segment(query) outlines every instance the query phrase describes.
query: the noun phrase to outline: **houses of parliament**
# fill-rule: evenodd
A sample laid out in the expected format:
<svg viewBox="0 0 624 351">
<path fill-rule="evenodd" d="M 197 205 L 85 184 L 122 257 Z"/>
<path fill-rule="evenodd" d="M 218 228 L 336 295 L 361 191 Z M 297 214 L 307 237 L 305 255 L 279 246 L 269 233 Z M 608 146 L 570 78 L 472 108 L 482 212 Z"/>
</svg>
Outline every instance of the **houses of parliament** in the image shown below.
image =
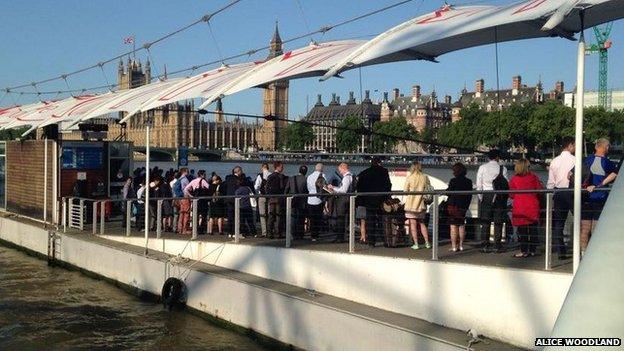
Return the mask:
<svg viewBox="0 0 624 351">
<path fill-rule="evenodd" d="M 173 148 L 183 147 L 214 150 L 226 148 L 246 151 L 250 149 L 273 151 L 277 149 L 281 131 L 286 125 L 286 121 L 273 121 L 267 120 L 247 122 L 235 117 L 228 121 L 224 114 L 221 100 L 217 100 L 213 121 L 206 121 L 196 110 L 193 101 L 170 104 L 154 110 L 150 138 L 150 147 Z M 132 117 L 126 124 L 120 124 L 113 120 L 105 120 L 100 122 L 108 125 L 108 139 L 131 141 L 136 146 L 145 146 L 145 128 L 147 120 L 147 113 L 142 113 Z M 118 64 L 117 78 L 119 90 L 136 88 L 151 81 L 151 65 L 148 59 L 143 66 L 141 62 L 129 58 L 126 65 L 122 60 Z M 263 87 L 263 114 L 284 117 L 288 116 L 288 94 L 289 82 L 273 82 Z M 282 43 L 277 26 L 271 40 L 268 60 L 283 54 Z M 81 139 L 81 133 L 77 131 L 63 134 L 63 139 Z M 123 118 L 124 113 L 120 113 L 119 119 Z"/>
</svg>

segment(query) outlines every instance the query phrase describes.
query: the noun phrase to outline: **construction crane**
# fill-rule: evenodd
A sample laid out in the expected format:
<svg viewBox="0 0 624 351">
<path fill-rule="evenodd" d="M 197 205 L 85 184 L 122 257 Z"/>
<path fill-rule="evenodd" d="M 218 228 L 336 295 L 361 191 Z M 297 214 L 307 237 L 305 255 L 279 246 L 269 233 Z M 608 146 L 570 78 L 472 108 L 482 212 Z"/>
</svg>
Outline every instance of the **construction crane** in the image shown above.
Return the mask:
<svg viewBox="0 0 624 351">
<path fill-rule="evenodd" d="M 612 22 L 601 27 L 597 26 L 593 28 L 596 40 L 596 43 L 590 46 L 586 50 L 587 54 L 599 53 L 599 93 L 598 98 L 599 106 L 603 107 L 606 111 L 610 109 L 610 100 L 608 90 L 608 50 L 612 47 L 612 42 L 609 38 L 612 28 L 613 23 Z"/>
</svg>

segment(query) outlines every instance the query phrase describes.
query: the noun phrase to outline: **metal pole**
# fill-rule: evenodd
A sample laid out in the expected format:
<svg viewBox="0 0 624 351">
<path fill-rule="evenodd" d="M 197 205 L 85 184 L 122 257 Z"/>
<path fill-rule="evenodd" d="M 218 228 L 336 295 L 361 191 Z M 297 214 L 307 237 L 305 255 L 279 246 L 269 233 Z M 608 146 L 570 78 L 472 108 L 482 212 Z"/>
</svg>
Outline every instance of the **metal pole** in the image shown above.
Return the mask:
<svg viewBox="0 0 624 351">
<path fill-rule="evenodd" d="M 546 202 L 545 235 L 545 270 L 551 270 L 552 266 L 552 222 L 553 200 L 553 194 L 549 192 L 546 196 Z"/>
<path fill-rule="evenodd" d="M 97 217 L 98 219 L 97 212 L 98 203 L 97 201 L 93 201 L 92 216 L 92 234 L 95 235 L 97 234 Z"/>
<path fill-rule="evenodd" d="M 52 205 L 53 214 L 52 215 L 52 219 L 55 224 L 58 224 L 58 164 L 58 146 L 56 141 L 53 142 L 52 163 L 52 196 L 53 200 Z"/>
<path fill-rule="evenodd" d="M 236 197 L 238 198 L 235 198 L 235 211 L 234 222 L 235 220 L 234 227 L 234 242 L 238 244 L 240 241 L 240 198 Z"/>
<path fill-rule="evenodd" d="M 149 194 L 150 172 L 150 132 L 151 122 L 148 116 L 148 120 L 146 124 L 146 144 L 145 142 L 146 150 L 146 159 L 145 163 L 146 167 L 145 184 L 145 197 L 144 207 L 145 216 L 144 220 L 145 252 L 146 256 L 148 252 L 149 232 Z"/>
<path fill-rule="evenodd" d="M 131 225 L 132 205 L 132 201 L 126 201 L 126 219 L 125 217 L 126 225 L 126 236 L 130 236 L 131 234 Z"/>
<path fill-rule="evenodd" d="M 432 221 L 433 229 L 432 242 L 433 240 L 432 247 L 432 260 L 438 260 L 438 256 L 439 228 L 439 208 L 438 203 L 439 199 L 439 195 L 435 194 L 433 197 L 433 201 L 432 206 L 433 206 Z"/>
<path fill-rule="evenodd" d="M 105 228 L 105 209 L 106 201 L 101 201 L 100 212 L 100 233 L 101 235 L 104 234 Z"/>
<path fill-rule="evenodd" d="M 68 205 L 67 203 L 68 199 L 66 198 L 62 198 L 62 218 L 63 232 L 66 233 L 67 229 L 67 221 L 68 213 L 67 215 Z"/>
<path fill-rule="evenodd" d="M 576 274 L 580 261 L 580 242 L 581 220 L 581 201 L 582 161 L 583 134 L 584 104 L 584 84 L 585 62 L 585 41 L 583 31 L 581 31 L 579 39 L 578 50 L 577 73 L 576 119 L 575 124 L 575 156 L 574 189 L 574 201 L 573 240 L 573 274 Z M 581 13 L 581 21 L 583 21 L 583 16 Z"/>
<path fill-rule="evenodd" d="M 157 220 L 156 227 L 156 236 L 157 238 L 161 238 L 162 234 L 162 208 L 163 200 L 159 200 L 157 201 L 157 205 L 156 222 Z"/>
<path fill-rule="evenodd" d="M 291 248 L 292 238 L 292 201 L 293 197 L 287 197 L 286 200 L 286 242 L 285 247 L 289 248 L 290 246 Z"/>
<path fill-rule="evenodd" d="M 80 199 L 79 202 L 80 212 L 79 216 L 80 224 L 80 230 L 83 231 L 84 229 L 84 219 L 85 213 L 84 200 Z"/>
<path fill-rule="evenodd" d="M 193 198 L 192 203 L 192 240 L 193 240 L 197 239 L 198 235 L 198 200 Z"/>
<path fill-rule="evenodd" d="M 48 150 L 47 135 L 44 139 L 44 178 L 43 199 L 43 218 L 44 222 L 47 222 L 47 192 L 48 184 L 47 179 L 48 169 L 47 165 L 48 161 Z"/>
<path fill-rule="evenodd" d="M 355 202 L 356 196 L 350 196 L 349 201 L 349 253 L 354 253 L 355 249 Z"/>
</svg>

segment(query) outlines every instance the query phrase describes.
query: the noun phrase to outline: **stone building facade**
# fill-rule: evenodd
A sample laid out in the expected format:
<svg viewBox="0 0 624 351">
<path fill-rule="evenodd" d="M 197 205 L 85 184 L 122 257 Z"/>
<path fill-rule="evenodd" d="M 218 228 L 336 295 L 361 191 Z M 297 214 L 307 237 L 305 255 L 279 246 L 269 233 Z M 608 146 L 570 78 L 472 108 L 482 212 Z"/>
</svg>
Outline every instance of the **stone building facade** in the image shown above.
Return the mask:
<svg viewBox="0 0 624 351">
<path fill-rule="evenodd" d="M 480 79 L 475 82 L 475 90 L 469 93 L 465 86 L 460 95 L 460 97 L 453 114 L 454 119 L 460 119 L 459 112 L 461 108 L 476 104 L 481 108 L 490 111 L 507 108 L 514 104 L 521 104 L 530 102 L 537 103 L 541 103 L 548 100 L 557 101 L 562 103 L 564 98 L 564 83 L 560 81 L 556 82 L 555 87 L 549 92 L 545 93 L 541 81 L 534 86 L 528 86 L 522 83 L 522 77 L 518 75 L 512 78 L 512 86 L 510 89 L 494 90 L 485 90 L 485 79 Z"/>
<path fill-rule="evenodd" d="M 338 152 L 336 135 L 338 130 L 335 127 L 340 125 L 345 118 L 351 116 L 356 116 L 360 117 L 365 127 L 370 129 L 374 123 L 380 120 L 381 108 L 380 104 L 375 104 L 371 101 L 369 91 L 365 91 L 365 97 L 362 102 L 358 104 L 354 97 L 354 93 L 350 92 L 348 101 L 343 106 L 340 102 L 340 97 L 332 93 L 332 100 L 326 107 L 322 101 L 322 96 L 318 95 L 317 102 L 304 119 L 306 121 L 321 124 L 313 127 L 315 139 L 311 144 L 306 145 L 306 150 L 315 151 Z M 357 152 L 367 152 L 370 140 L 370 136 L 363 135 Z"/>
<path fill-rule="evenodd" d="M 150 137 L 151 147 L 173 148 L 184 147 L 213 150 L 222 149 L 234 149 L 245 151 L 251 148 L 272 151 L 277 149 L 280 133 L 288 122 L 265 120 L 261 123 L 244 121 L 239 117 L 228 118 L 224 115 L 222 101 L 217 101 L 213 121 L 197 113 L 193 100 L 166 105 L 153 110 L 153 122 Z M 108 125 L 108 139 L 131 141 L 136 146 L 145 146 L 145 129 L 148 118 L 147 112 L 134 115 L 127 123 L 120 124 L 114 119 L 97 119 L 92 122 Z M 135 88 L 150 82 L 152 77 L 150 60 L 143 63 L 129 58 L 126 63 L 119 61 L 117 80 L 119 90 Z M 288 117 L 288 94 L 289 82 L 273 82 L 263 88 L 263 114 L 281 117 Z M 268 60 L 282 54 L 282 43 L 277 25 L 270 44 Z M 77 140 L 83 138 L 80 131 L 63 133 L 62 139 Z M 118 119 L 124 118 L 125 113 L 119 113 Z"/>
<path fill-rule="evenodd" d="M 452 109 L 453 105 L 451 96 L 445 96 L 443 101 L 439 101 L 435 90 L 428 95 L 422 94 L 420 85 L 413 85 L 411 94 L 408 96 L 401 95 L 399 89 L 394 88 L 391 102 L 385 92 L 381 106 L 381 121 L 386 121 L 396 117 L 403 117 L 420 132 L 428 127 L 437 128 L 443 125 L 451 122 Z"/>
</svg>

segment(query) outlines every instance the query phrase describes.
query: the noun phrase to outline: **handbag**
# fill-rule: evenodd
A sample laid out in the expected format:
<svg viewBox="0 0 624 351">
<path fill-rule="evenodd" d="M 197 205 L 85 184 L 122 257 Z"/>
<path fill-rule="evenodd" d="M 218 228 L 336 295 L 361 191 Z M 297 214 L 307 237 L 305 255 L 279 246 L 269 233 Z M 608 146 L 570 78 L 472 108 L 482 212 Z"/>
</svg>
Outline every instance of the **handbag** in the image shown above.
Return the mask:
<svg viewBox="0 0 624 351">
<path fill-rule="evenodd" d="M 433 203 L 434 197 L 434 195 L 432 194 L 424 194 L 422 198 L 425 205 L 429 205 Z M 435 190 L 429 181 L 428 181 L 426 186 L 424 187 L 423 191 L 428 192 L 432 192 Z"/>
</svg>

